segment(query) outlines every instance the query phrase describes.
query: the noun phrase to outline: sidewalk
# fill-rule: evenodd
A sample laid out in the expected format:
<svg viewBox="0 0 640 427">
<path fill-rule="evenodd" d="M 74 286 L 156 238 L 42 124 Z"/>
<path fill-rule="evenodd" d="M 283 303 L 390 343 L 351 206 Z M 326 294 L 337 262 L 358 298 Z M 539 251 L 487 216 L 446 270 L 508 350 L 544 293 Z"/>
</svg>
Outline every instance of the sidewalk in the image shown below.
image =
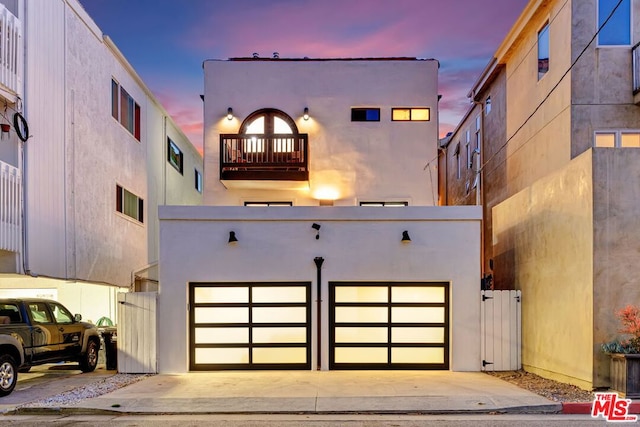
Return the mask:
<svg viewBox="0 0 640 427">
<path fill-rule="evenodd" d="M 256 372 L 232 371 L 153 376 L 110 393 L 71 405 L 48 409 L 58 412 L 113 412 L 133 414 L 202 414 L 225 413 L 304 413 L 319 414 L 342 413 L 423 413 L 427 414 L 504 412 L 509 413 L 562 413 L 562 405 L 498 379 L 478 372 L 406 371 L 262 371 Z M 19 412 L 43 412 L 41 408 L 24 408 Z"/>
</svg>

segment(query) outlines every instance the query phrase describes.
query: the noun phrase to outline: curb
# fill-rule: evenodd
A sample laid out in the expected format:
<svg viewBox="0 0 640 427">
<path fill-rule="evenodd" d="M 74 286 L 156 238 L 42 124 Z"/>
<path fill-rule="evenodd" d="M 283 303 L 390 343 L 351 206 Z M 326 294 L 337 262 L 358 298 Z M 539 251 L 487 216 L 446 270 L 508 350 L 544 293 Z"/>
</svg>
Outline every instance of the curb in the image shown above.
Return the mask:
<svg viewBox="0 0 640 427">
<path fill-rule="evenodd" d="M 562 414 L 591 414 L 592 406 L 593 402 L 562 402 Z M 629 406 L 628 414 L 640 414 L 640 402 L 632 402 Z"/>
</svg>

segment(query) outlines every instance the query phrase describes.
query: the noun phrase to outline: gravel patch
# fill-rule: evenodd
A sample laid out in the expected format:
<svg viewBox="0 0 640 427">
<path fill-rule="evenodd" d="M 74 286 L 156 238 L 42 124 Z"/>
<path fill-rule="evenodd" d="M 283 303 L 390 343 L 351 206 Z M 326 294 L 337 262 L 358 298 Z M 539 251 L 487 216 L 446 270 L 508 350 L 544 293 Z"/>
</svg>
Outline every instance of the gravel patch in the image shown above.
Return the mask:
<svg viewBox="0 0 640 427">
<path fill-rule="evenodd" d="M 520 370 L 521 371 L 505 371 L 485 372 L 488 374 L 496 377 L 556 402 L 593 402 L 595 396 L 593 392 L 581 389 L 576 386 L 559 382 L 541 377 L 535 374 Z"/>
<path fill-rule="evenodd" d="M 97 381 L 93 383 L 51 396 L 50 397 L 26 403 L 16 406 L 17 409 L 22 408 L 40 408 L 57 407 L 77 404 L 86 399 L 94 398 L 111 392 L 142 380 L 153 375 L 149 374 L 114 374 L 114 375 Z"/>
</svg>

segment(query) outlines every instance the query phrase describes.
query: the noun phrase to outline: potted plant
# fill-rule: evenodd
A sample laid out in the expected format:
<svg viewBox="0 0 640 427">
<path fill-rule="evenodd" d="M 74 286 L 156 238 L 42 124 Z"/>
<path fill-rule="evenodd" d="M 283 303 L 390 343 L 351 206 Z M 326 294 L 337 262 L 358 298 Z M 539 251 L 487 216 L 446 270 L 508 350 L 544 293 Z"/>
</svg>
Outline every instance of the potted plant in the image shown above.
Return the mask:
<svg viewBox="0 0 640 427">
<path fill-rule="evenodd" d="M 619 332 L 630 337 L 621 341 L 617 340 L 602 345 L 602 350 L 611 356 L 610 374 L 611 378 L 611 389 L 618 391 L 621 396 L 632 399 L 636 398 L 640 398 L 640 308 L 632 305 L 629 305 L 616 312 L 616 316 L 620 321 L 622 325 Z"/>
</svg>

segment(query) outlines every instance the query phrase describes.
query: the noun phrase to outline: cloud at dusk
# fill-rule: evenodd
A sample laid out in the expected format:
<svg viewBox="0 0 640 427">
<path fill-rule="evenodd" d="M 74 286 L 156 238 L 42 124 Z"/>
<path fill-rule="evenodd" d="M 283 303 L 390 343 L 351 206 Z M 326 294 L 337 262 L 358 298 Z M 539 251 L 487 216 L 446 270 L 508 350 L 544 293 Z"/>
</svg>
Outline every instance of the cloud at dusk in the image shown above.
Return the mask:
<svg viewBox="0 0 640 427">
<path fill-rule="evenodd" d="M 275 51 L 283 58 L 344 58 L 405 56 L 436 59 L 440 62 L 439 91 L 443 96 L 439 106 L 441 135 L 454 128 L 470 106 L 466 95 L 525 6 L 528 0 L 279 0 L 235 0 L 231 2 L 198 0 L 79 0 L 102 30 L 112 38 L 176 122 L 197 148 L 202 149 L 202 103 L 199 99 L 203 85 L 202 62 L 207 59 L 226 59 L 230 57 L 249 57 L 255 52 L 262 57 L 271 57 Z"/>
</svg>

